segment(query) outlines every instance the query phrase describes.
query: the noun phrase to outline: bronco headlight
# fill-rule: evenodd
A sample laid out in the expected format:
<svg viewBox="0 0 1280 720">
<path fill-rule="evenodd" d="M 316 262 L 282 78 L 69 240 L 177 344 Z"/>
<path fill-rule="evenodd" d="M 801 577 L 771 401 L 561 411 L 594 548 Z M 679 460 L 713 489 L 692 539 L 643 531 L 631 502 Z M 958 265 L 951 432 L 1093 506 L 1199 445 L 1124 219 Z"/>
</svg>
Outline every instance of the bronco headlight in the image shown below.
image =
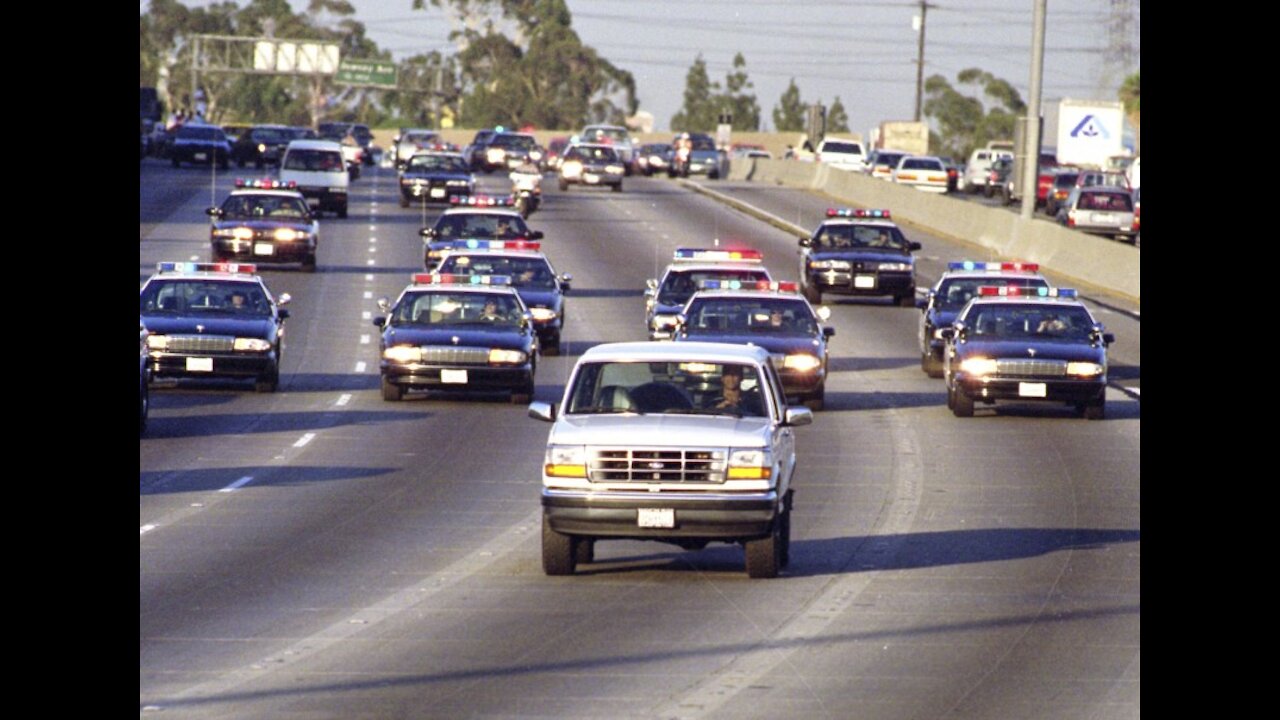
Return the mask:
<svg viewBox="0 0 1280 720">
<path fill-rule="evenodd" d="M 805 353 L 789 354 L 784 360 L 784 368 L 801 372 L 810 372 L 821 367 L 821 360 L 816 356 Z"/>
<path fill-rule="evenodd" d="M 528 355 L 522 351 L 497 348 L 492 348 L 489 353 L 489 364 L 522 364 L 527 360 Z"/>
<path fill-rule="evenodd" d="M 587 478 L 586 450 L 584 446 L 551 445 L 547 448 L 545 456 L 544 472 L 548 477 Z"/>
<path fill-rule="evenodd" d="M 245 338 L 237 337 L 234 341 L 233 347 L 234 351 L 259 352 L 266 352 L 270 350 L 272 346 L 268 341 L 257 338 Z"/>
<path fill-rule="evenodd" d="M 538 322 L 546 322 L 553 321 L 557 316 L 557 312 L 549 308 L 534 307 L 530 309 L 533 319 Z"/>
<path fill-rule="evenodd" d="M 961 362 L 960 366 L 960 370 L 966 374 L 980 377 L 995 374 L 997 369 L 997 362 L 993 359 L 976 357 L 967 359 Z"/>
<path fill-rule="evenodd" d="M 883 271 L 891 271 L 906 272 L 911 270 L 913 266 L 909 263 L 895 262 L 889 262 L 887 263 L 880 263 L 878 266 L 878 270 Z"/>
<path fill-rule="evenodd" d="M 734 449 L 730 452 L 727 471 L 727 480 L 740 480 L 747 479 L 754 480 L 771 478 L 771 454 L 768 450 L 759 448 L 751 449 Z"/>
<path fill-rule="evenodd" d="M 1105 369 L 1101 364 L 1090 362 L 1068 362 L 1067 367 L 1067 374 L 1071 376 L 1084 377 L 1094 377 L 1103 374 Z"/>
<path fill-rule="evenodd" d="M 390 361 L 400 363 L 417 363 L 421 361 L 421 349 L 416 346 L 399 345 L 386 348 L 383 353 L 383 357 Z"/>
</svg>

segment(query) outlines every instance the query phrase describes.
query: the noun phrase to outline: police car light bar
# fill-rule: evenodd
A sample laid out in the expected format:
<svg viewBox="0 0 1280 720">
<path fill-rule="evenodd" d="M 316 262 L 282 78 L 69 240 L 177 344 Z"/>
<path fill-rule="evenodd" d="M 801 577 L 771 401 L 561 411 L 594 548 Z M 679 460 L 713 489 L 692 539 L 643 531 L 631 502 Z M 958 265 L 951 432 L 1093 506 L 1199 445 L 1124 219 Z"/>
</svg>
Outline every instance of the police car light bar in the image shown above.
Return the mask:
<svg viewBox="0 0 1280 720">
<path fill-rule="evenodd" d="M 762 262 L 762 254 L 759 250 L 749 249 L 723 250 L 719 249 L 706 249 L 682 247 L 675 250 L 673 256 L 674 260 L 688 262 L 721 262 L 758 263 Z"/>
<path fill-rule="evenodd" d="M 296 181 L 291 180 L 286 182 L 277 179 L 267 178 L 237 178 L 235 181 L 235 187 L 240 188 L 271 189 L 296 189 L 297 185 Z"/>
<path fill-rule="evenodd" d="M 446 284 L 455 285 L 478 285 L 505 286 L 511 284 L 511 277 L 504 275 L 477 275 L 449 274 L 415 273 L 412 277 L 414 284 L 425 285 L 442 285 Z"/>
<path fill-rule="evenodd" d="M 1039 263 L 1011 262 L 985 262 L 963 261 L 948 262 L 948 270 L 961 270 L 972 271 L 976 270 L 997 271 L 1039 272 Z"/>
<path fill-rule="evenodd" d="M 241 263 L 207 263 L 185 262 L 158 262 L 157 269 L 160 273 L 173 272 L 183 273 L 204 272 L 214 272 L 238 274 L 256 274 L 256 265 Z"/>
<path fill-rule="evenodd" d="M 826 212 L 826 217 L 882 218 L 887 219 L 891 217 L 889 209 L 864 209 L 842 208 L 828 208 Z"/>
<path fill-rule="evenodd" d="M 480 206 L 509 206 L 513 205 L 512 197 L 496 197 L 484 195 L 472 195 L 466 196 L 454 195 L 449 198 L 452 205 Z"/>
<path fill-rule="evenodd" d="M 451 250 L 540 250 L 541 245 L 540 241 L 517 240 L 488 240 L 468 239 L 446 242 L 439 245 L 435 249 Z"/>
<path fill-rule="evenodd" d="M 1003 287 L 991 286 L 982 286 L 977 289 L 979 296 L 1026 297 L 1078 298 L 1078 293 L 1076 289 L 1061 288 L 1027 287 L 1007 286 Z"/>
<path fill-rule="evenodd" d="M 704 279 L 697 282 L 696 287 L 700 290 L 750 290 L 794 293 L 798 292 L 798 283 L 789 281 L 770 281 L 714 280 Z"/>
</svg>

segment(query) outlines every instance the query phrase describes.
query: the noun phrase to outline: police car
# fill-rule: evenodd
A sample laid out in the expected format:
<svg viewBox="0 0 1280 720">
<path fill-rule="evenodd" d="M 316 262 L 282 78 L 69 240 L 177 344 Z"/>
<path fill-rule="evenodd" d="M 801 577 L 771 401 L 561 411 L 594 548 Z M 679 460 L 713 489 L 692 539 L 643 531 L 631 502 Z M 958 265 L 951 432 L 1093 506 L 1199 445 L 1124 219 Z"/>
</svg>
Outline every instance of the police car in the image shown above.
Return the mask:
<svg viewBox="0 0 1280 720">
<path fill-rule="evenodd" d="M 419 273 L 393 304 L 383 297 L 377 304 L 386 315 L 374 318 L 373 323 L 382 330 L 380 345 L 381 390 L 384 401 L 400 401 L 408 390 L 508 391 L 513 403 L 526 403 L 533 397 L 538 345 L 530 313 L 506 276 L 453 275 Z"/>
<path fill-rule="evenodd" d="M 274 297 L 256 272 L 256 266 L 247 264 L 162 262 L 157 265 L 158 272 L 146 281 L 140 292 L 140 322 L 147 331 L 146 341 L 152 378 L 228 378 L 253 380 L 257 392 L 274 392 L 278 387 L 285 321 L 290 312 L 282 307 L 291 300 L 287 293 Z"/>
<path fill-rule="evenodd" d="M 538 335 L 540 352 L 544 355 L 559 355 L 561 346 L 561 337 L 565 315 L 564 295 L 570 290 L 571 275 L 558 275 L 546 256 L 540 251 L 541 243 L 534 241 L 493 241 L 468 240 L 452 242 L 443 247 L 444 254 L 438 267 L 439 273 L 493 276 L 509 276 L 512 284 L 531 313 L 534 327 Z"/>
<path fill-rule="evenodd" d="M 800 276 L 803 293 L 811 303 L 820 303 L 823 292 L 862 296 L 892 296 L 898 305 L 908 307 L 915 306 L 915 266 L 912 252 L 921 249 L 920 243 L 907 240 L 891 220 L 889 210 L 869 209 L 828 208 L 827 219 L 815 230 L 811 237 L 800 239 Z"/>
<path fill-rule="evenodd" d="M 698 282 L 708 280 L 772 281 L 767 269 L 762 266 L 762 255 L 759 250 L 680 247 L 673 252 L 673 261 L 666 269 L 661 279 L 648 279 L 646 293 L 646 326 L 650 340 L 671 339 L 676 324 L 677 317 L 696 290 Z"/>
<path fill-rule="evenodd" d="M 450 200 L 451 207 L 439 216 L 433 226 L 420 231 L 424 244 L 424 268 L 429 271 L 435 268 L 445 253 L 446 244 L 465 239 L 490 240 L 542 240 L 543 232 L 530 230 L 521 214 L 513 208 L 513 199 L 509 196 L 472 195 L 467 197 L 455 197 Z"/>
<path fill-rule="evenodd" d="M 399 205 L 407 208 L 411 202 L 451 202 L 454 197 L 469 196 L 474 192 L 475 180 L 465 159 L 458 153 L 419 152 L 406 160 L 399 176 Z"/>
<path fill-rule="evenodd" d="M 821 325 L 831 312 L 824 307 L 817 311 L 798 293 L 798 284 L 793 282 L 751 282 L 706 280 L 698 283 L 698 289 L 679 316 L 674 340 L 720 342 L 759 346 L 768 351 L 788 397 L 798 399 L 813 410 L 823 409 L 828 359 L 827 339 L 835 334 L 835 328 Z"/>
<path fill-rule="evenodd" d="M 947 270 L 938 281 L 917 304 L 923 310 L 918 327 L 918 343 L 921 354 L 921 369 L 930 377 L 943 377 L 943 354 L 945 343 L 940 333 L 942 329 L 950 326 L 958 314 L 982 286 L 1002 287 L 1006 286 L 1046 288 L 1051 285 L 1038 271 L 1040 265 L 1033 263 L 956 261 L 948 263 Z"/>
<path fill-rule="evenodd" d="M 220 207 L 209 207 L 205 213 L 213 219 L 210 231 L 211 259 L 213 263 L 237 260 L 253 260 L 259 263 L 300 263 L 303 270 L 315 272 L 319 235 L 319 222 L 295 184 L 269 179 L 236 179 L 235 188 Z"/>
<path fill-rule="evenodd" d="M 946 343 L 944 367 L 948 406 L 957 417 L 971 417 L 977 400 L 989 405 L 998 400 L 1055 402 L 1070 405 L 1088 419 L 1103 419 L 1105 412 L 1105 390 L 1107 382 L 1107 346 L 1116 341 L 1077 298 L 1076 290 L 1057 288 L 983 287 L 961 312 L 951 327 L 941 330 Z"/>
</svg>

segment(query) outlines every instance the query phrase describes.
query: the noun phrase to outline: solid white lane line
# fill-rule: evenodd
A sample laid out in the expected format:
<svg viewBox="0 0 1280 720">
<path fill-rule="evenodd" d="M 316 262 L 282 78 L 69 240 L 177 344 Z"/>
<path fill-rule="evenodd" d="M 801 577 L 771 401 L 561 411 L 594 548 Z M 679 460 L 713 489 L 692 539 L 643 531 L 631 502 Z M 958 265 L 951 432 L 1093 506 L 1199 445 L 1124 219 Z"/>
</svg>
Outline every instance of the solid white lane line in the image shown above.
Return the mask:
<svg viewBox="0 0 1280 720">
<path fill-rule="evenodd" d="M 335 403 L 336 406 L 346 406 L 350 401 L 352 396 L 344 392 Z"/>
<path fill-rule="evenodd" d="M 361 361 L 356 363 L 355 370 L 356 373 L 363 373 L 366 371 L 367 365 L 365 362 Z"/>
<path fill-rule="evenodd" d="M 250 482 L 253 480 L 253 476 L 245 476 L 228 486 L 218 491 L 226 494 L 232 492 Z"/>
<path fill-rule="evenodd" d="M 315 433 L 306 433 L 305 435 L 293 444 L 293 447 L 298 448 L 304 447 L 312 441 L 315 437 Z"/>
</svg>

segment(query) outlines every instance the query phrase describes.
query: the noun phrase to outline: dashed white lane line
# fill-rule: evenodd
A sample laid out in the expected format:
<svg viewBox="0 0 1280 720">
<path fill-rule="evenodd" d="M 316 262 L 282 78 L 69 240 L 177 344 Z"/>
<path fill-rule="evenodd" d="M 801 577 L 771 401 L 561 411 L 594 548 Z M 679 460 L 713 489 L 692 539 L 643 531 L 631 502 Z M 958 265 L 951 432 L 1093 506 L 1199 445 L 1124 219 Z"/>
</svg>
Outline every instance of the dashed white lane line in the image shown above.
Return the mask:
<svg viewBox="0 0 1280 720">
<path fill-rule="evenodd" d="M 367 264 L 371 266 L 376 264 L 376 262 L 374 259 L 370 258 L 367 262 Z"/>
<path fill-rule="evenodd" d="M 219 492 L 226 493 L 230 493 L 247 484 L 253 480 L 253 476 L 245 476 L 226 487 L 219 490 Z"/>
<path fill-rule="evenodd" d="M 368 252 L 372 254 L 376 253 L 377 249 L 376 246 L 371 246 L 368 248 Z"/>
<path fill-rule="evenodd" d="M 366 371 L 367 365 L 365 362 L 361 361 L 356 363 L 355 370 L 356 373 L 363 373 Z"/>
<path fill-rule="evenodd" d="M 373 275 L 371 274 L 366 274 L 365 277 L 365 281 L 370 283 L 373 279 Z"/>
<path fill-rule="evenodd" d="M 369 228 L 371 232 L 376 232 L 378 226 L 371 224 Z"/>
<path fill-rule="evenodd" d="M 157 526 L 153 524 L 148 524 L 140 527 L 140 535 L 145 534 L 157 528 Z"/>
<path fill-rule="evenodd" d="M 364 291 L 363 294 L 363 298 L 367 300 L 372 299 L 373 295 L 372 291 Z"/>
<path fill-rule="evenodd" d="M 352 396 L 347 393 L 343 393 L 336 402 L 334 406 L 346 406 L 350 401 Z"/>
<path fill-rule="evenodd" d="M 375 237 L 371 237 L 369 241 L 371 245 L 372 244 L 376 244 L 377 242 L 377 238 Z"/>
<path fill-rule="evenodd" d="M 372 319 L 371 311 L 362 311 L 362 319 L 367 321 Z"/>
<path fill-rule="evenodd" d="M 1140 396 L 1140 388 L 1126 388 L 1127 392 L 1128 392 L 1136 396 Z"/>
<path fill-rule="evenodd" d="M 298 448 L 304 447 L 312 441 L 316 437 L 315 433 L 306 433 L 297 441 L 293 445 L 293 447 Z"/>
<path fill-rule="evenodd" d="M 191 261 L 198 261 L 199 257 L 198 255 L 192 255 L 190 258 Z"/>
<path fill-rule="evenodd" d="M 365 345 L 370 344 L 370 335 L 361 335 L 360 344 Z"/>
</svg>

